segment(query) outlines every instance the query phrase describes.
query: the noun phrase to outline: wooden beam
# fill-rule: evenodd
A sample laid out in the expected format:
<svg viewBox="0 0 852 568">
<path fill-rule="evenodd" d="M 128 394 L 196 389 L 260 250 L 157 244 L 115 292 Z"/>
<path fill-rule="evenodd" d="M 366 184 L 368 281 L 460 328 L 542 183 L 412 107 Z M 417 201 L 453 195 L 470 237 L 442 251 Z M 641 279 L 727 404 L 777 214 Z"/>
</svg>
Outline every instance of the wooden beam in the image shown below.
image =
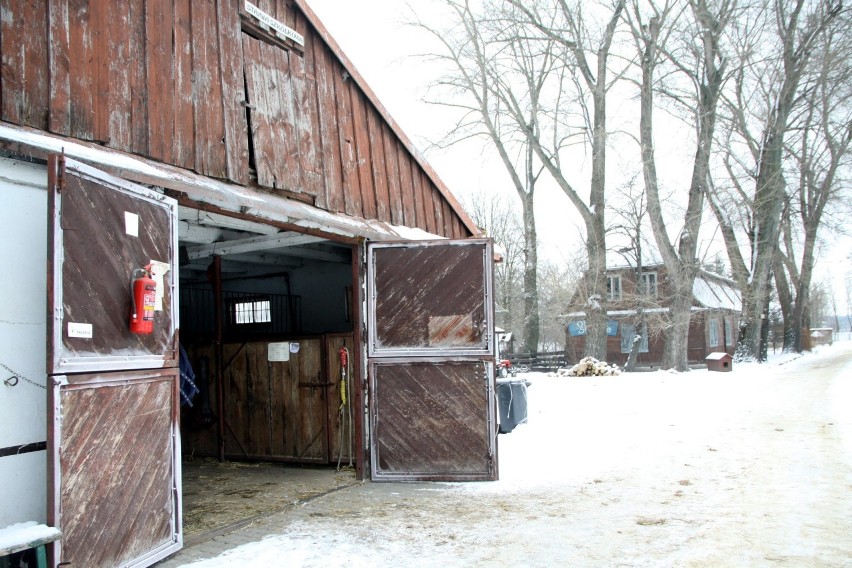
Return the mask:
<svg viewBox="0 0 852 568">
<path fill-rule="evenodd" d="M 225 257 L 237 254 L 252 253 L 296 246 L 325 241 L 319 237 L 291 232 L 284 232 L 273 235 L 260 236 L 201 245 L 188 248 L 189 260 L 195 260 L 210 257 L 214 255 Z"/>
</svg>

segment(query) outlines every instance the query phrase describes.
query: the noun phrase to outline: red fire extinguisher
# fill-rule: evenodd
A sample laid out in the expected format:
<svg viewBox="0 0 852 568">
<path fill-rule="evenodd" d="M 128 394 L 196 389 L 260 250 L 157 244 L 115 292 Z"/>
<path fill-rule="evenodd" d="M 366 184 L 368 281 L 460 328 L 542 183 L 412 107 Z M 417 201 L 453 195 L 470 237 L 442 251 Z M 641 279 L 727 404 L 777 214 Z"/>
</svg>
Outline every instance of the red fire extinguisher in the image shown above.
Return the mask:
<svg viewBox="0 0 852 568">
<path fill-rule="evenodd" d="M 151 277 L 151 266 L 149 263 L 145 268 L 133 270 L 131 286 L 132 298 L 130 325 L 130 331 L 137 334 L 152 334 L 154 326 L 154 310 L 156 294 L 156 283 Z"/>
</svg>

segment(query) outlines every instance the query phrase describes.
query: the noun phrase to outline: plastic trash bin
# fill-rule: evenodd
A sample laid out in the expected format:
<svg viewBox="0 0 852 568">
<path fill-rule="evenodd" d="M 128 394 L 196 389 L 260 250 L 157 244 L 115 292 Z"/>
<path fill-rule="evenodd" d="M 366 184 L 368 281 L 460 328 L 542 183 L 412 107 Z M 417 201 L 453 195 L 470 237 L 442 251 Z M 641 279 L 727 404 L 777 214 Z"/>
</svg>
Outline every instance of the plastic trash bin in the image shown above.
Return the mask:
<svg viewBox="0 0 852 568">
<path fill-rule="evenodd" d="M 527 422 L 527 384 L 523 379 L 507 378 L 497 378 L 497 388 L 499 433 L 509 433 L 513 431 L 516 426 Z"/>
</svg>

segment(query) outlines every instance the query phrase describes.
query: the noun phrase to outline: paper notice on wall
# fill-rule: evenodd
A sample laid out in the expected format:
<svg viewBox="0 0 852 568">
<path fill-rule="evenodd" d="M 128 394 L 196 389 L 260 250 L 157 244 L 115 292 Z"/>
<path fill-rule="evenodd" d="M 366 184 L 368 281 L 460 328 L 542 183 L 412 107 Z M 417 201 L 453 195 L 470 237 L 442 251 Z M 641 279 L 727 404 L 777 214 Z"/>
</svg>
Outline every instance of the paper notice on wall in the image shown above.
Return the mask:
<svg viewBox="0 0 852 568">
<path fill-rule="evenodd" d="M 124 212 L 125 222 L 125 231 L 128 236 L 138 237 L 139 225 L 139 216 L 136 214 L 128 212 Z"/>
<path fill-rule="evenodd" d="M 155 311 L 161 311 L 162 307 L 165 289 L 164 284 L 164 277 L 170 270 L 170 264 L 159 261 L 150 260 L 152 278 L 156 284 L 156 290 L 155 303 L 154 307 Z"/>
<path fill-rule="evenodd" d="M 273 362 L 285 362 L 290 360 L 290 344 L 287 342 L 268 343 L 268 361 Z"/>
</svg>

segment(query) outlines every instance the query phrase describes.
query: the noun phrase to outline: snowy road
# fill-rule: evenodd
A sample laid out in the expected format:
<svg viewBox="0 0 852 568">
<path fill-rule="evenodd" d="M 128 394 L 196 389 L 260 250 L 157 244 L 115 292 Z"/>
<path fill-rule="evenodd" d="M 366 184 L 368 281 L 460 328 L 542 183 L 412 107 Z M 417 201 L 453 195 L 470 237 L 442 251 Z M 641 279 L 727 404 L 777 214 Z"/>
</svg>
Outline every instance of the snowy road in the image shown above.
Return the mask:
<svg viewBox="0 0 852 568">
<path fill-rule="evenodd" d="M 640 373 L 604 378 L 555 378 L 532 374 L 529 395 L 530 422 L 499 438 L 501 480 L 491 484 L 366 484 L 348 488 L 310 502 L 302 508 L 270 517 L 265 523 L 271 536 L 206 560 L 185 564 L 194 568 L 248 566 L 708 566 L 852 567 L 852 343 L 842 343 L 782 365 L 738 365 L 732 373 Z"/>
</svg>

